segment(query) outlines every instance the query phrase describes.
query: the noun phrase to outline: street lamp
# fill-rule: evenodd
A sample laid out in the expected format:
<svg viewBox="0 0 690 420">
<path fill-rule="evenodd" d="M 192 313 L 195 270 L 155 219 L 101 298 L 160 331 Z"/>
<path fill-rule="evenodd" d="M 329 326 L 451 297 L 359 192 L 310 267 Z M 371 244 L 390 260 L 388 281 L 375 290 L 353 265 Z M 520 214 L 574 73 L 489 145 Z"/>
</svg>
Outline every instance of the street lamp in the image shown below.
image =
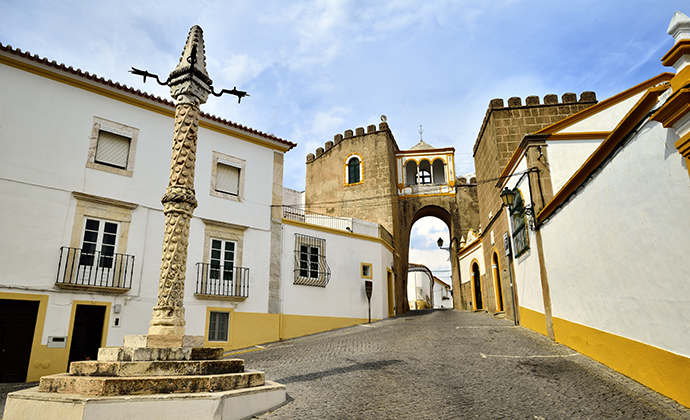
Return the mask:
<svg viewBox="0 0 690 420">
<path fill-rule="evenodd" d="M 449 258 L 452 258 L 453 254 L 452 249 L 453 241 L 456 241 L 460 248 L 464 247 L 465 242 L 464 237 L 462 241 L 458 241 L 457 237 L 452 237 L 449 247 L 443 247 L 444 241 L 440 236 L 437 242 L 438 248 L 446 250 L 449 252 Z M 458 268 L 458 282 L 460 287 L 462 287 L 462 282 L 460 265 L 459 260 L 456 260 Z M 451 295 L 455 291 L 451 288 Z M 462 298 L 462 295 L 459 296 Z M 452 268 L 452 261 L 451 266 Z M 451 278 L 452 280 L 452 273 Z"/>
<path fill-rule="evenodd" d="M 510 209 L 512 209 L 513 203 L 514 205 L 515 195 L 515 191 L 506 187 L 503 190 L 500 195 L 504 205 Z"/>
</svg>

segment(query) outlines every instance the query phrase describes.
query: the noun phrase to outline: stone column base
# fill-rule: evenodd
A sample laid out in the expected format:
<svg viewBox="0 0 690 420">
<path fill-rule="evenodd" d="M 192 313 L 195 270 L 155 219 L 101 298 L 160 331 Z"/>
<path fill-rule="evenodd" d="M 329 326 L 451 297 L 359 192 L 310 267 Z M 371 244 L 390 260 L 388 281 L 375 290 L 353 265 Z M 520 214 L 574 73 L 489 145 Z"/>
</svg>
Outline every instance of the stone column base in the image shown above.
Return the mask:
<svg viewBox="0 0 690 420">
<path fill-rule="evenodd" d="M 286 399 L 285 386 L 268 380 L 264 386 L 220 392 L 183 393 L 150 395 L 97 397 L 74 394 L 62 394 L 39 392 L 37 387 L 15 392 L 8 394 L 3 420 L 44 419 L 58 418 L 65 420 L 127 420 L 163 418 L 167 420 L 209 419 L 218 420 L 236 420 L 250 417 L 268 411 L 285 403 Z"/>
</svg>

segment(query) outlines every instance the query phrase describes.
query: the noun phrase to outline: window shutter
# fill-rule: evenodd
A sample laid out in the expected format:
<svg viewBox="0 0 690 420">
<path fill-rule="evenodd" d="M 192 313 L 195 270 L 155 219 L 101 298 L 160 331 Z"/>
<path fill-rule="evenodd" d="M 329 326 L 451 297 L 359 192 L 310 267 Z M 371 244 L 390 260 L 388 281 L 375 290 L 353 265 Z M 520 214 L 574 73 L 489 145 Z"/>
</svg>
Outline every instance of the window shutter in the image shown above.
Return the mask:
<svg viewBox="0 0 690 420">
<path fill-rule="evenodd" d="M 97 162 L 121 168 L 126 170 L 130 144 L 130 140 L 129 138 L 105 131 L 99 131 L 99 135 L 95 159 Z"/>
<path fill-rule="evenodd" d="M 239 175 L 240 169 L 235 167 L 219 163 L 218 162 L 216 177 L 216 190 L 234 195 L 238 195 L 239 191 Z"/>
</svg>

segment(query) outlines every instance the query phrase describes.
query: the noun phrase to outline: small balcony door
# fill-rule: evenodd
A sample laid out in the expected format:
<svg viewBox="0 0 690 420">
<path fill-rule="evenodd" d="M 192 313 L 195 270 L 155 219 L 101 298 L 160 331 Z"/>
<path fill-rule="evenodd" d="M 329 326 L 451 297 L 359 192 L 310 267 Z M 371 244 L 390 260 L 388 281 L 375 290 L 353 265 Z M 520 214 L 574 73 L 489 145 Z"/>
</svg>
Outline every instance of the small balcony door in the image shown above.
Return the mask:
<svg viewBox="0 0 690 420">
<path fill-rule="evenodd" d="M 86 218 L 84 226 L 83 237 L 81 248 L 81 254 L 79 258 L 78 280 L 87 282 L 90 284 L 112 284 L 112 278 L 115 272 L 115 253 L 117 246 L 119 223 L 117 222 Z"/>
</svg>

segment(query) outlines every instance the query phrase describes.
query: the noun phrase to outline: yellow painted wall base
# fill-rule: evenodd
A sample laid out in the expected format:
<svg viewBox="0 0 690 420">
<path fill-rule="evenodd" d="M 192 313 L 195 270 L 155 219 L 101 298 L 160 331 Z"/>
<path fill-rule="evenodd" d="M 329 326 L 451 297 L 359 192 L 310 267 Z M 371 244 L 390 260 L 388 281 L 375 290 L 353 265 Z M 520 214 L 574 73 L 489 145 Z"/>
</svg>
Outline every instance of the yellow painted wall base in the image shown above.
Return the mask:
<svg viewBox="0 0 690 420">
<path fill-rule="evenodd" d="M 527 328 L 546 336 L 548 336 L 548 331 L 547 333 L 545 314 L 524 307 L 520 307 L 520 325 Z"/>
<path fill-rule="evenodd" d="M 367 323 L 369 319 L 361 318 L 348 318 L 281 314 L 249 313 L 232 311 L 230 322 L 230 340 L 226 342 L 205 342 L 206 347 L 221 347 L 226 351 L 241 349 L 266 343 L 308 335 L 359 324 Z M 205 331 L 205 336 L 208 337 L 208 331 Z M 219 307 L 219 311 L 224 309 Z"/>
<path fill-rule="evenodd" d="M 574 349 L 581 353 L 598 361 L 689 408 L 690 406 L 690 358 L 675 354 L 659 348 L 626 338 L 558 318 L 553 318 L 556 341 Z"/>
<path fill-rule="evenodd" d="M 367 323 L 369 319 L 363 318 L 349 318 L 331 317 L 313 316 L 293 315 L 283 314 L 282 339 L 286 339 L 298 337 L 316 333 L 359 324 Z"/>
</svg>

